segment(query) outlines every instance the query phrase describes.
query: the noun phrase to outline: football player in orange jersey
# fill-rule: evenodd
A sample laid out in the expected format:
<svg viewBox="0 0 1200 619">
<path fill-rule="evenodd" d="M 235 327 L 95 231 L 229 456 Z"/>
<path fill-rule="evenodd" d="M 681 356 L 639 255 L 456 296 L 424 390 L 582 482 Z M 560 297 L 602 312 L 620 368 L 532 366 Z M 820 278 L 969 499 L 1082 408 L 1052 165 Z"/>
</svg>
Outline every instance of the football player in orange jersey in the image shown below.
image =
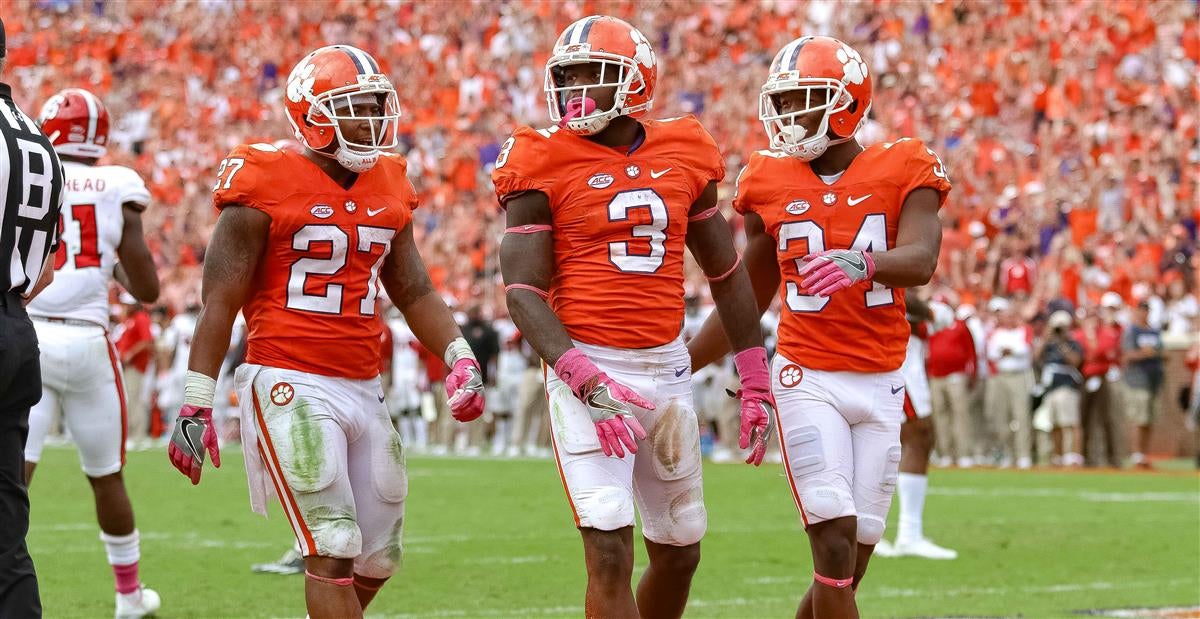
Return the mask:
<svg viewBox="0 0 1200 619">
<path fill-rule="evenodd" d="M 854 136 L 870 109 L 872 88 L 866 65 L 856 50 L 831 37 L 815 36 L 793 40 L 776 54 L 760 96 L 760 115 L 772 149 L 754 153 L 740 176 L 733 207 L 745 216 L 747 240 L 745 260 L 760 308 L 765 309 L 778 293 L 782 307 L 777 354 L 772 367 L 773 392 L 779 405 L 781 444 L 789 483 L 812 547 L 815 575 L 796 617 L 858 617 L 854 595 L 875 544 L 881 539 L 898 474 L 904 382 L 900 374 L 909 332 L 902 288 L 926 284 L 935 269 L 942 233 L 937 213 L 951 186 L 939 158 L 917 140 L 904 139 L 863 149 Z M 712 318 L 689 344 L 694 369 L 707 365 L 728 349 Z"/>
<path fill-rule="evenodd" d="M 452 372 L 446 383 L 451 409 L 461 422 L 477 418 L 484 409 L 480 368 L 441 297 L 434 290 L 413 239 L 411 210 L 417 206 L 415 191 L 407 179 L 405 159 L 386 152 L 395 146 L 399 108 L 394 88 L 370 55 L 350 46 L 334 45 L 311 52 L 292 70 L 286 85 L 286 112 L 304 152 L 285 152 L 269 144 L 240 145 L 220 165 L 213 198 L 220 215 L 205 257 L 202 309 L 193 339 L 183 405 L 168 450 L 173 465 L 198 484 L 206 451 L 218 467 L 220 463 L 211 413 L 216 377 L 237 311 L 245 313 L 248 329 L 246 361 L 234 377 L 242 411 L 242 441 L 253 509 L 265 515 L 265 499 L 274 491 L 303 549 L 306 571 L 305 596 L 311 618 L 359 617 L 400 560 L 403 510 L 408 485 L 401 442 L 391 423 L 379 377 L 381 322 L 376 303 L 381 283 L 427 349 L 441 351 Z"/>
<path fill-rule="evenodd" d="M 555 459 L 583 541 L 588 577 L 585 612 L 588 617 L 679 617 L 683 612 L 707 522 L 703 497 L 697 417 L 691 399 L 689 358 L 680 336 L 684 309 L 683 258 L 686 244 L 706 274 L 735 350 L 741 383 L 742 449 L 750 449 L 749 463 L 760 464 L 774 418 L 766 360 L 749 281 L 734 248 L 730 230 L 716 207 L 716 185 L 724 176 L 724 162 L 712 138 L 693 117 L 638 121 L 650 109 L 658 68 L 646 37 L 627 23 L 612 17 L 591 16 L 571 24 L 558 39 L 546 67 L 545 88 L 550 116 L 559 125 L 541 130 L 520 127 L 502 147 L 493 176 L 499 201 L 506 209 L 508 227 L 500 250 L 508 304 L 514 322 L 545 362 Z M 650 562 L 634 595 L 631 589 L 635 506 L 640 513 Z"/>
</svg>

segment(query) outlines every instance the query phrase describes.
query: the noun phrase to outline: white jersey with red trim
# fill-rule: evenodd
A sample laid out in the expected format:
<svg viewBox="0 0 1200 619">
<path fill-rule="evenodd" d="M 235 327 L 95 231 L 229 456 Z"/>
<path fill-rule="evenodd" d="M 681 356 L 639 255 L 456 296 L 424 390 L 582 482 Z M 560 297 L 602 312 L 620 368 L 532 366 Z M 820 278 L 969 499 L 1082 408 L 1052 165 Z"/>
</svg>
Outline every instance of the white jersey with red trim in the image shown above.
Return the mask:
<svg viewBox="0 0 1200 619">
<path fill-rule="evenodd" d="M 74 162 L 65 162 L 64 202 L 59 221 L 61 243 L 54 258 L 55 279 L 27 308 L 30 315 L 88 321 L 107 328 L 109 321 L 108 293 L 124 228 L 123 204 L 132 203 L 144 208 L 149 203 L 150 195 L 145 183 L 135 171 L 121 166 L 91 166 Z"/>
</svg>

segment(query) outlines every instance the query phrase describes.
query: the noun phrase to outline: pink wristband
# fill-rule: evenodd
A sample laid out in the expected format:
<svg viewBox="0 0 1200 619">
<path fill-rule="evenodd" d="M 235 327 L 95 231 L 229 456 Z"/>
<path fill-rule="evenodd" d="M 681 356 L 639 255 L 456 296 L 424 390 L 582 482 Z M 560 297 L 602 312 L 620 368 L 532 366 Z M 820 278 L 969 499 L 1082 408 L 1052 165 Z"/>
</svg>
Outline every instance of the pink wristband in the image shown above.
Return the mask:
<svg viewBox="0 0 1200 619">
<path fill-rule="evenodd" d="M 718 276 L 712 277 L 706 276 L 710 283 L 715 283 L 723 281 L 729 277 L 735 272 L 742 261 L 740 253 L 736 258 L 732 266 L 724 273 Z"/>
<path fill-rule="evenodd" d="M 814 579 L 819 583 L 836 588 L 845 588 L 853 584 L 853 578 L 839 579 L 828 578 L 819 574 L 814 571 Z"/>
<path fill-rule="evenodd" d="M 757 391 L 770 391 L 770 383 L 766 351 L 765 347 L 753 347 L 741 351 L 734 356 L 734 364 L 741 383 L 742 388 Z"/>
<path fill-rule="evenodd" d="M 711 218 L 719 212 L 719 207 L 715 206 L 711 208 L 688 218 L 688 222 L 696 222 Z"/>
<path fill-rule="evenodd" d="M 505 293 L 507 293 L 513 290 L 527 290 L 536 294 L 544 300 L 548 300 L 548 292 L 530 285 L 520 284 L 512 284 L 505 286 Z"/>
<path fill-rule="evenodd" d="M 554 366 L 554 370 L 559 379 L 568 385 L 572 392 L 578 395 L 581 388 L 589 379 L 601 373 L 599 369 L 586 355 L 576 348 L 572 348 L 559 357 Z"/>
<path fill-rule="evenodd" d="M 332 578 L 320 576 L 306 570 L 305 572 L 305 576 L 319 582 L 336 585 L 337 586 L 351 586 L 355 583 L 353 577 L 341 578 Z"/>
<path fill-rule="evenodd" d="M 525 225 L 517 226 L 507 228 L 503 231 L 506 233 L 523 234 L 530 234 L 547 231 L 552 231 L 552 227 L 549 225 L 544 225 L 529 224 Z"/>
</svg>

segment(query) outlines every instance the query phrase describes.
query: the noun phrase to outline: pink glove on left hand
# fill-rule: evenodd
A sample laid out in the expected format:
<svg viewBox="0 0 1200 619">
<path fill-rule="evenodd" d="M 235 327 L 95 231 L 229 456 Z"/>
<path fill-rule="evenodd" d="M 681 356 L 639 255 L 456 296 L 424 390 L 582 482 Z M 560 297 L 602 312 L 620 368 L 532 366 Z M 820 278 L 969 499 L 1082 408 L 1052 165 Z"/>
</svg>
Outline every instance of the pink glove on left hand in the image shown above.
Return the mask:
<svg viewBox="0 0 1200 619">
<path fill-rule="evenodd" d="M 450 374 L 445 381 L 449 407 L 454 418 L 461 422 L 470 422 L 481 416 L 484 411 L 484 383 L 481 370 L 475 358 L 465 357 L 455 362 Z"/>
<path fill-rule="evenodd" d="M 215 467 L 220 468 L 220 459 L 217 434 L 212 419 L 212 408 L 185 404 L 180 410 L 168 447 L 168 456 L 174 467 L 190 479 L 193 485 L 197 485 L 200 480 L 206 450 L 210 456 Z"/>
<path fill-rule="evenodd" d="M 757 466 L 761 464 L 776 423 L 776 407 L 770 388 L 766 351 L 762 346 L 741 351 L 733 358 L 742 387 L 734 396 L 741 400 L 739 445 L 740 449 L 750 449 L 750 454 L 745 463 Z"/>
<path fill-rule="evenodd" d="M 798 271 L 798 275 L 802 278 L 801 287 L 806 294 L 827 297 L 858 282 L 871 279 L 875 272 L 875 265 L 871 253 L 852 250 L 835 249 L 808 255 L 801 259 L 807 264 Z"/>
</svg>

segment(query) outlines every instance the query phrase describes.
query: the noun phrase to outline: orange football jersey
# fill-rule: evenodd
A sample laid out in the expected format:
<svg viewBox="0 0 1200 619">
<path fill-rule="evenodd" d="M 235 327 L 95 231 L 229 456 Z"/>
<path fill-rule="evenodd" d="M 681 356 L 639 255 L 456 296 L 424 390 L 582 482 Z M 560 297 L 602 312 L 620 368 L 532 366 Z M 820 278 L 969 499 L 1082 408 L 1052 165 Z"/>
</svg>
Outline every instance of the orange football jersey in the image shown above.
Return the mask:
<svg viewBox="0 0 1200 619">
<path fill-rule="evenodd" d="M 501 205 L 508 196 L 532 190 L 547 194 L 552 211 L 555 272 L 550 288 L 550 305 L 573 339 L 586 343 L 630 350 L 663 345 L 678 337 L 684 314 L 684 249 L 690 209 L 709 182 L 724 179 L 724 162 L 713 139 L 693 116 L 674 119 L 642 121 L 645 139 L 628 153 L 555 129 L 519 128 L 503 147 L 492 176 Z"/>
<path fill-rule="evenodd" d="M 381 287 L 378 275 L 395 235 L 410 222 L 417 197 L 406 175 L 406 162 L 398 155 L 383 156 L 371 171 L 363 173 L 347 191 L 301 154 L 281 151 L 268 144 L 239 145 L 220 165 L 213 201 L 218 210 L 234 204 L 257 209 L 271 216 L 268 241 L 257 270 L 255 288 L 242 310 L 248 323 L 247 362 L 349 379 L 369 379 L 379 374 L 381 322 L 375 315 L 375 303 Z"/>
<path fill-rule="evenodd" d="M 909 328 L 905 315 L 904 292 L 872 282 L 862 282 L 825 298 L 801 294 L 799 272 L 805 255 L 831 249 L 850 249 L 883 253 L 895 246 L 901 208 L 910 191 L 927 186 L 937 191 L 943 204 L 951 186 L 941 160 L 919 140 L 902 139 L 895 142 L 873 145 L 858 155 L 839 179 L 828 185 L 814 173 L 808 163 L 767 151 L 754 152 L 738 180 L 738 190 L 733 204 L 738 213 L 758 213 L 775 242 L 781 277 L 781 318 L 778 330 L 778 351 L 801 366 L 824 371 L 882 372 L 898 369 L 904 361 Z"/>
</svg>

